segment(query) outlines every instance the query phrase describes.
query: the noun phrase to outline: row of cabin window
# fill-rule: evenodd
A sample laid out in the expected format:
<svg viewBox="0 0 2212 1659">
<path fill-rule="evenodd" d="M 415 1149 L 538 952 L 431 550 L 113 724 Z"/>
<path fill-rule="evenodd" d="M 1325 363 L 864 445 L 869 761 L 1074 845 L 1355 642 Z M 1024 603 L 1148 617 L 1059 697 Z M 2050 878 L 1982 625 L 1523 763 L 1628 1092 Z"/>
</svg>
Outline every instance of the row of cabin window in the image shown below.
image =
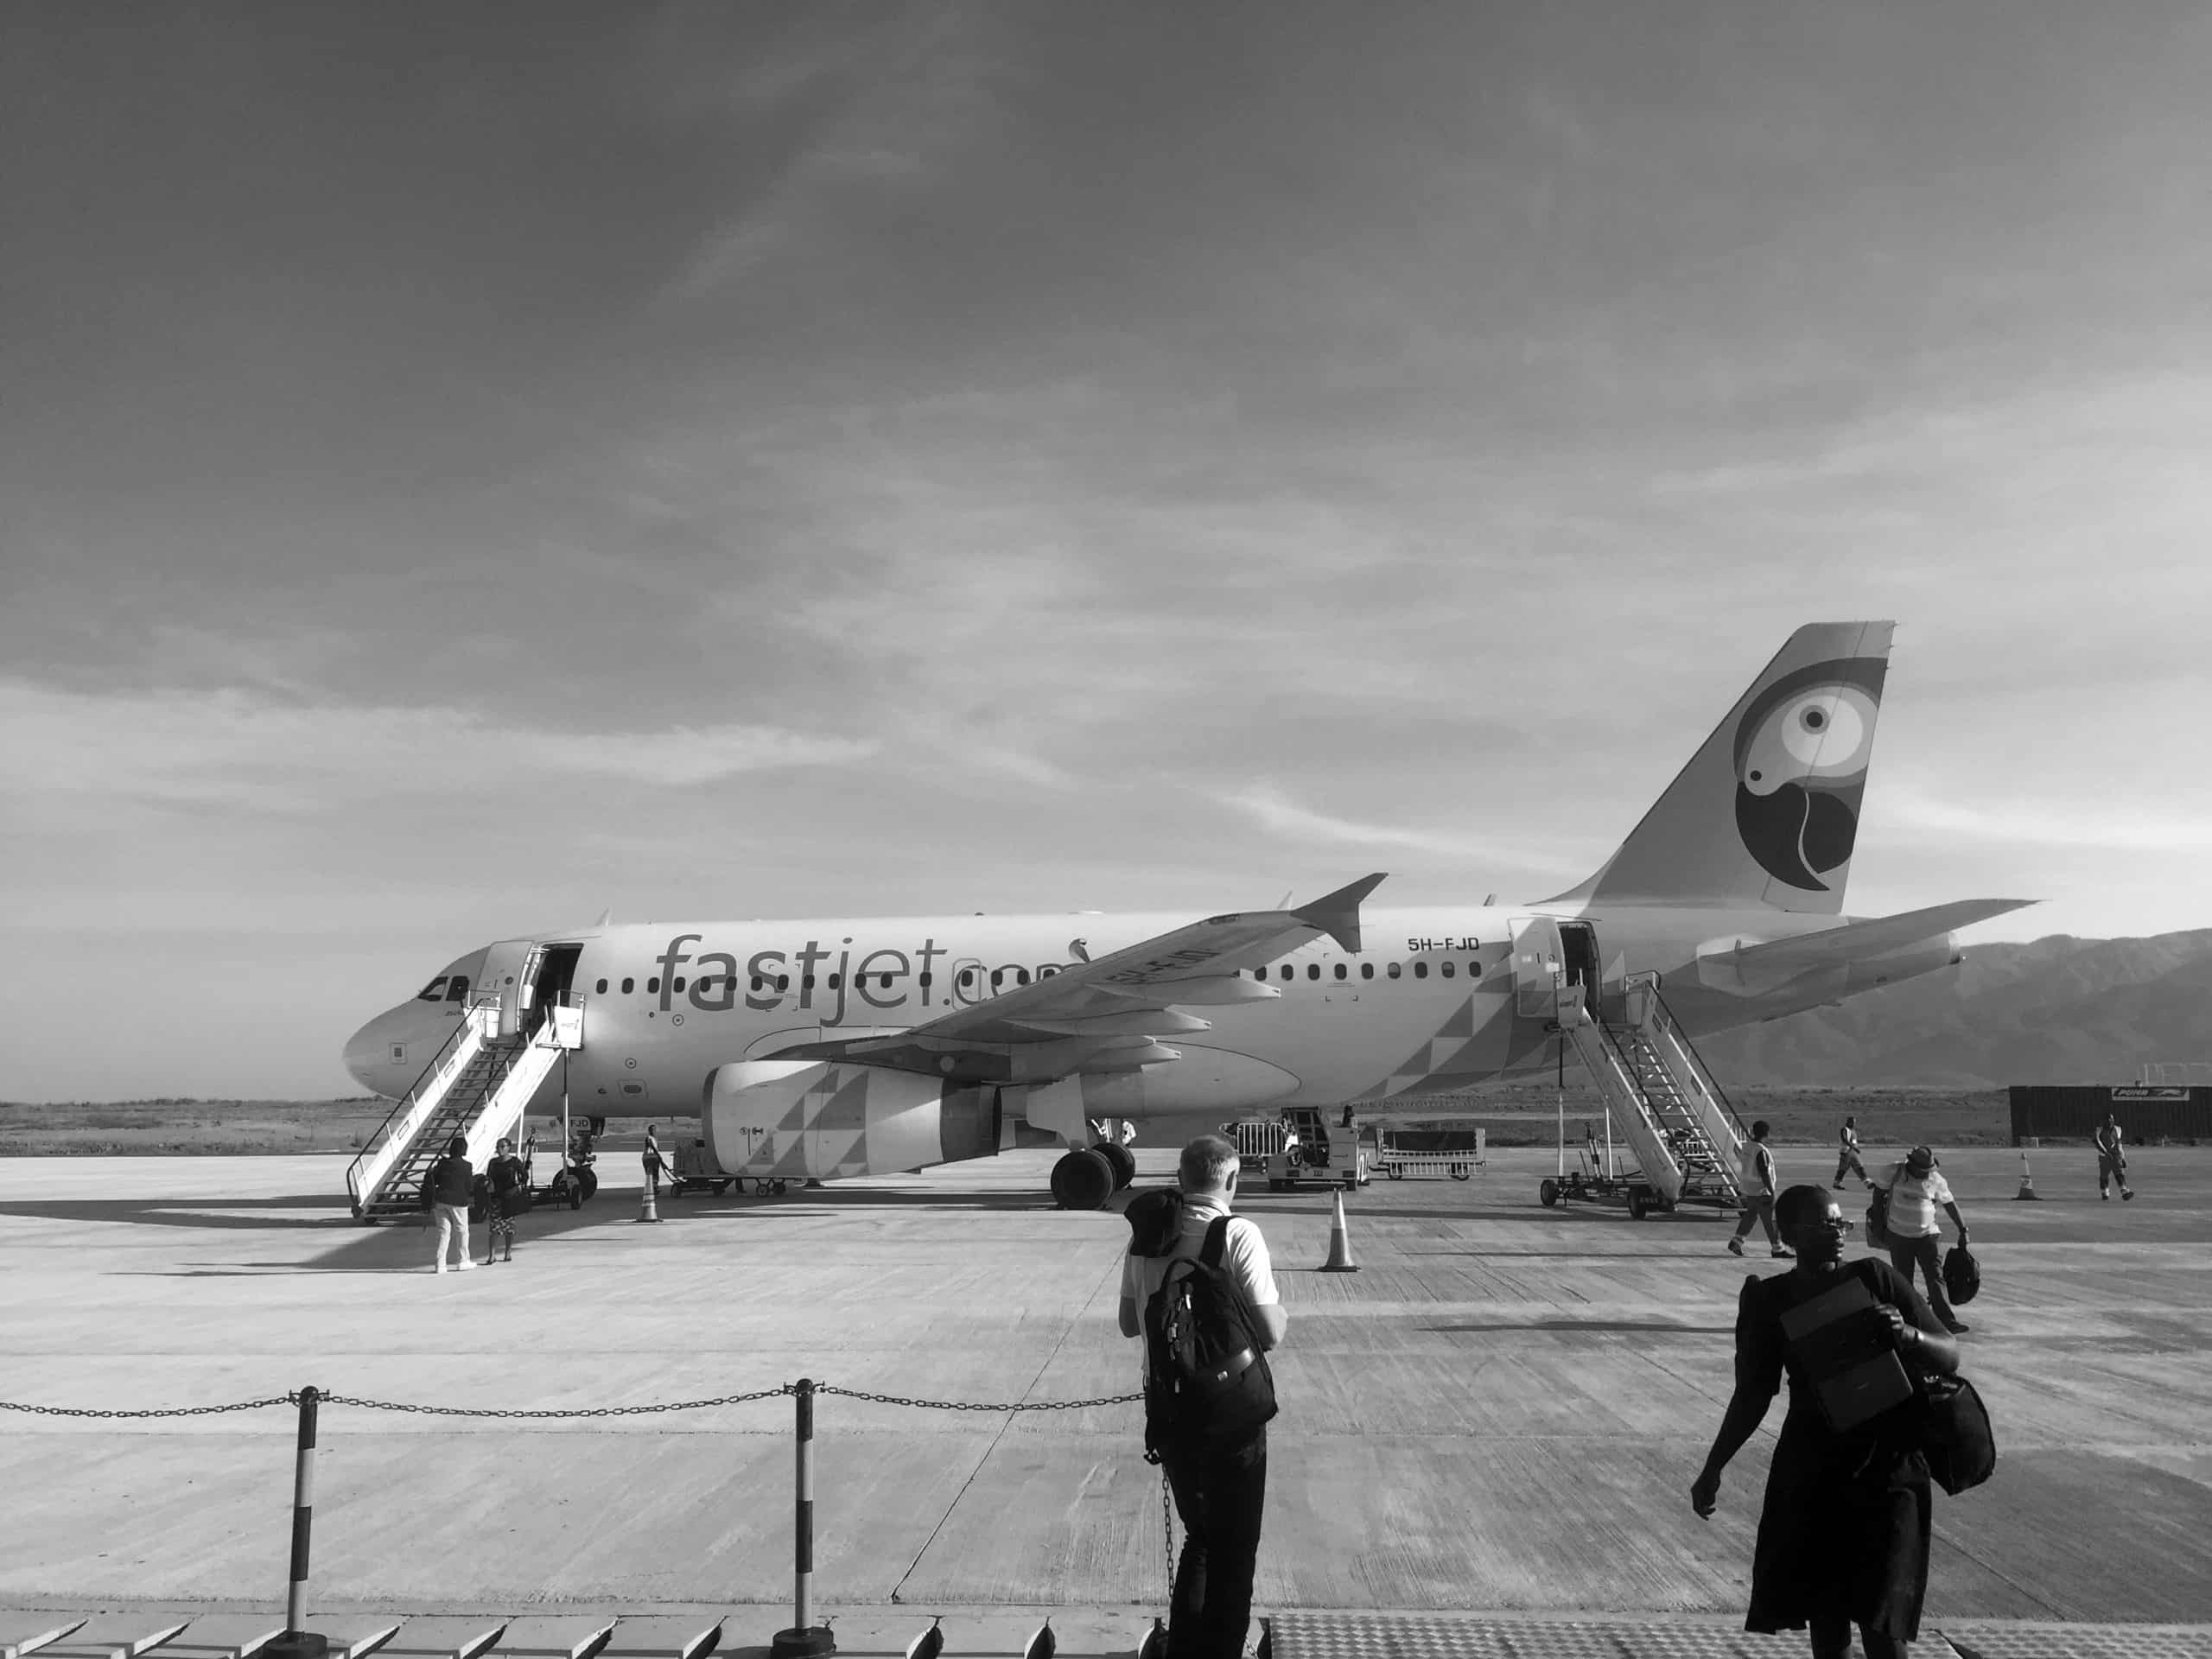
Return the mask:
<svg viewBox="0 0 2212 1659">
<path fill-rule="evenodd" d="M 1033 977 L 1026 967 L 1011 969 L 992 969 L 989 979 L 994 988 L 1001 988 L 1010 973 L 1016 985 L 1027 985 Z M 976 969 L 962 969 L 956 978 L 961 988 L 969 988 L 976 983 Z M 755 994 L 767 988 L 772 982 L 766 976 L 751 976 L 748 988 Z M 790 990 L 791 976 L 785 973 L 772 977 L 773 988 L 779 992 Z M 833 972 L 826 976 L 826 989 L 841 989 L 843 975 Z M 934 974 L 925 970 L 918 976 L 919 986 L 925 989 L 933 987 Z M 706 976 L 697 981 L 697 989 L 712 989 L 720 976 Z M 677 976 L 671 983 L 671 993 L 683 993 L 687 988 L 687 977 Z M 880 990 L 890 990 L 898 976 L 887 974 L 879 976 Z M 661 986 L 658 976 L 645 981 L 646 994 L 658 995 Z M 635 979 L 626 976 L 620 982 L 620 993 L 630 994 L 635 990 Z M 816 976 L 802 976 L 802 988 L 810 991 L 817 987 Z M 610 981 L 602 977 L 596 982 L 597 994 L 607 994 Z M 868 976 L 855 976 L 855 989 L 863 985 Z M 1051 977 L 1056 969 L 1041 969 L 1039 977 Z"/>
<path fill-rule="evenodd" d="M 1413 977 L 1424 980 L 1429 976 L 1429 962 L 1417 958 L 1412 964 Z M 1455 963 L 1450 959 L 1441 959 L 1437 965 L 1441 977 L 1448 979 L 1455 976 Z M 1296 973 L 1292 963 L 1280 964 L 1277 974 L 1282 982 L 1293 981 Z M 1376 965 L 1369 961 L 1359 964 L 1360 978 L 1371 981 L 1376 976 Z M 1305 976 L 1311 982 L 1323 978 L 1320 963 L 1307 963 Z M 1395 980 L 1402 976 L 1402 963 L 1394 961 L 1385 964 L 1386 977 Z M 1333 964 L 1333 978 L 1340 982 L 1349 978 L 1348 964 L 1341 962 Z M 1482 971 L 1480 962 L 1472 960 L 1466 963 L 1466 975 L 1471 980 L 1479 978 Z M 1269 972 L 1264 967 L 1252 970 L 1255 979 L 1267 981 Z"/>
<path fill-rule="evenodd" d="M 994 988 L 1002 988 L 1009 971 L 1017 985 L 1027 985 L 1032 979 L 1028 969 L 992 969 L 989 979 Z M 977 969 L 963 969 L 957 976 L 959 988 L 970 988 L 975 984 Z M 1454 978 L 1456 969 L 1454 962 L 1446 958 L 1437 964 L 1441 978 Z M 758 974 L 750 977 L 750 990 L 756 994 L 768 988 L 770 981 Z M 1428 978 L 1429 963 L 1417 959 L 1412 965 L 1414 979 Z M 773 988 L 779 993 L 791 989 L 791 975 L 773 976 Z M 1403 965 L 1393 961 L 1384 965 L 1386 978 L 1401 978 Z M 1293 964 L 1283 963 L 1278 969 L 1280 979 L 1287 982 L 1296 976 Z M 1370 981 L 1376 976 L 1374 963 L 1360 963 L 1360 978 Z M 1323 978 L 1319 963 L 1308 963 L 1305 975 L 1310 982 Z M 1334 963 L 1333 977 L 1339 982 L 1350 978 L 1347 963 Z M 833 972 L 826 976 L 826 988 L 841 989 L 842 975 Z M 1482 966 L 1477 960 L 1465 963 L 1469 979 L 1479 978 Z M 687 978 L 679 976 L 671 982 L 671 992 L 679 994 L 686 990 Z M 934 976 L 925 970 L 918 976 L 921 988 L 931 988 Z M 636 987 L 634 978 L 625 977 L 620 982 L 620 994 L 632 994 Z M 657 976 L 645 981 L 647 994 L 658 995 L 661 985 Z M 881 990 L 890 990 L 896 975 L 879 975 Z M 698 981 L 698 989 L 713 988 L 717 976 L 709 976 Z M 815 976 L 802 976 L 802 989 L 815 989 Z M 607 994 L 610 982 L 604 977 L 595 982 L 598 994 Z M 1255 978 L 1264 982 L 1269 976 L 1265 967 L 1253 969 Z M 855 976 L 856 988 L 865 981 L 865 975 Z M 1050 976 L 1056 970 L 1046 969 L 1039 976 Z"/>
</svg>

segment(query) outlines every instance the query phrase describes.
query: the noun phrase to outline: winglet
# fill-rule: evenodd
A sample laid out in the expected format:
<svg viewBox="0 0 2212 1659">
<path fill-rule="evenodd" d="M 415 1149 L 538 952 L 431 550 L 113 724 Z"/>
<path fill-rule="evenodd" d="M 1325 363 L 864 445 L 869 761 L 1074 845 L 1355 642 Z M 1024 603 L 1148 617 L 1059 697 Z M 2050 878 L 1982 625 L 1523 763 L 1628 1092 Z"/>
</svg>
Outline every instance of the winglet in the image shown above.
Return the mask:
<svg viewBox="0 0 2212 1659">
<path fill-rule="evenodd" d="M 1374 873 L 1289 912 L 1301 923 L 1328 933 L 1348 952 L 1359 952 L 1362 948 L 1358 906 L 1387 878 L 1387 873 Z"/>
</svg>

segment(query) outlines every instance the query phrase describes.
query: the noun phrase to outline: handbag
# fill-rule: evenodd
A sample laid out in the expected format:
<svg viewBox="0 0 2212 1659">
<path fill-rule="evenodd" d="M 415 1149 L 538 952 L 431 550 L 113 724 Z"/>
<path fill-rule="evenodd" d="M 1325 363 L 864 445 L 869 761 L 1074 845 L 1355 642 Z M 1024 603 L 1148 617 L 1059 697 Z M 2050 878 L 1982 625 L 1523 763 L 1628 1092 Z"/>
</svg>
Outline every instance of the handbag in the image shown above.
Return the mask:
<svg viewBox="0 0 2212 1659">
<path fill-rule="evenodd" d="M 1987 1480 L 1993 1471 L 1997 1455 L 1993 1427 L 1986 1406 L 1971 1382 L 1956 1374 L 1924 1377 L 1922 1387 L 1921 1422 L 1922 1449 L 1933 1479 L 1949 1495 L 1955 1496 Z"/>
</svg>

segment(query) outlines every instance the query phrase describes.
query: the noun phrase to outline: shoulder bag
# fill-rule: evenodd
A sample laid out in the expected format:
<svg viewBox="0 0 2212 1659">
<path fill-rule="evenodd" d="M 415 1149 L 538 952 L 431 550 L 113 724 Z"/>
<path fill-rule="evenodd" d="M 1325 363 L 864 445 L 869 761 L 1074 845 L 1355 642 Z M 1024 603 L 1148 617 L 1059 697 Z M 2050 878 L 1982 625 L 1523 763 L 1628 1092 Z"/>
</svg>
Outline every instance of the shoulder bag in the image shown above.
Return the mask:
<svg viewBox="0 0 2212 1659">
<path fill-rule="evenodd" d="M 1979 1393 L 1967 1378 L 1955 1375 L 1926 1376 L 1922 1382 L 1921 1423 L 1922 1447 L 1932 1478 L 1949 1495 L 1955 1496 L 1987 1480 L 1993 1471 L 1997 1455 L 1991 1419 Z"/>
</svg>

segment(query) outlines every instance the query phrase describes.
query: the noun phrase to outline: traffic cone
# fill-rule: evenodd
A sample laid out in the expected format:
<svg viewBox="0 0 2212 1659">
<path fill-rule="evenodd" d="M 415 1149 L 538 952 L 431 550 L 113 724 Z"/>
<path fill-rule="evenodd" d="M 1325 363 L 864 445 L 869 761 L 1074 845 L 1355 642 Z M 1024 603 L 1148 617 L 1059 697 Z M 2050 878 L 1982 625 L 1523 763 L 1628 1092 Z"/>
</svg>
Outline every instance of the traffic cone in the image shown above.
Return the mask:
<svg viewBox="0 0 2212 1659">
<path fill-rule="evenodd" d="M 1335 1195 L 1328 1259 L 1319 1270 L 1322 1272 L 1356 1272 L 1359 1269 L 1351 1259 L 1348 1242 L 1343 1195 L 1340 1189 Z"/>
<path fill-rule="evenodd" d="M 658 1216 L 654 1185 L 649 1181 L 641 1190 L 641 1206 L 639 1213 L 635 1219 L 639 1223 L 658 1223 L 661 1218 Z"/>
<path fill-rule="evenodd" d="M 2022 1174 L 2020 1186 L 2015 1196 L 2015 1201 L 2024 1200 L 2040 1200 L 2040 1195 L 2034 1190 L 2027 1152 L 2024 1147 L 2021 1152 Z"/>
</svg>

